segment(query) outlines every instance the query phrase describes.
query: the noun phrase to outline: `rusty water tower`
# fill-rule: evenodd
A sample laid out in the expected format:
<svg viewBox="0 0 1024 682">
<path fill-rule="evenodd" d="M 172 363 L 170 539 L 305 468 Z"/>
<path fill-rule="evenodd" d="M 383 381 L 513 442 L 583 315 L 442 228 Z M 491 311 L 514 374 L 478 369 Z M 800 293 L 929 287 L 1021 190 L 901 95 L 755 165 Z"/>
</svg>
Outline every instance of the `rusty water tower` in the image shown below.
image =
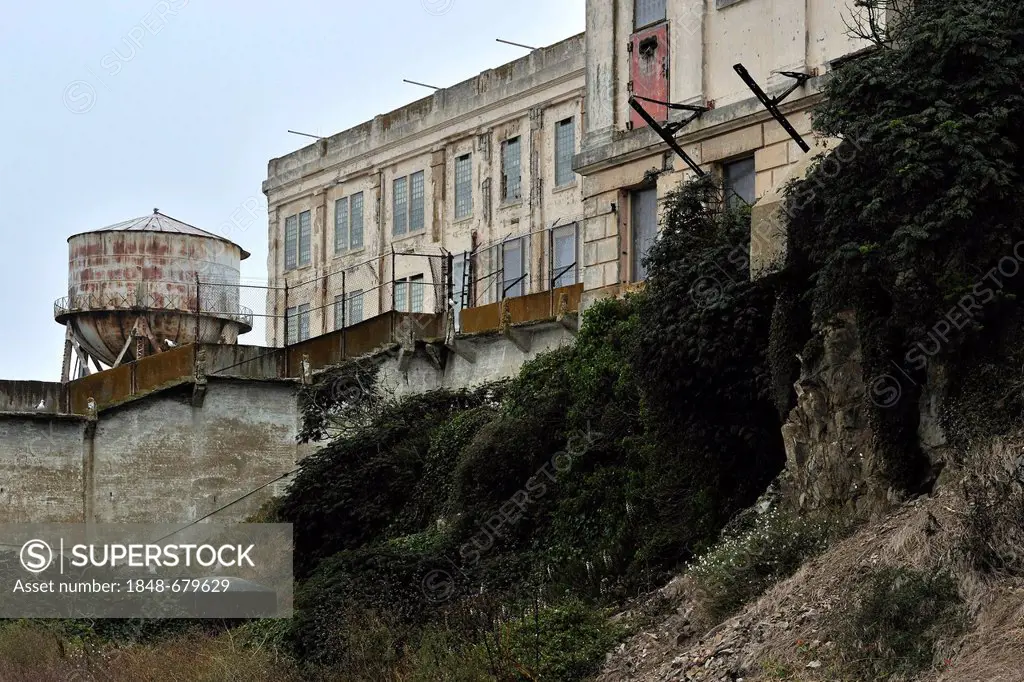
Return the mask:
<svg viewBox="0 0 1024 682">
<path fill-rule="evenodd" d="M 236 344 L 238 336 L 252 330 L 252 311 L 239 305 L 239 263 L 250 255 L 235 243 L 154 210 L 152 214 L 69 237 L 69 268 L 68 295 L 54 303 L 54 319 L 67 328 L 62 381 L 89 373 L 89 359 L 98 371 L 101 363 L 111 367 L 188 342 Z M 71 373 L 72 352 L 76 355 L 78 371 Z"/>
</svg>

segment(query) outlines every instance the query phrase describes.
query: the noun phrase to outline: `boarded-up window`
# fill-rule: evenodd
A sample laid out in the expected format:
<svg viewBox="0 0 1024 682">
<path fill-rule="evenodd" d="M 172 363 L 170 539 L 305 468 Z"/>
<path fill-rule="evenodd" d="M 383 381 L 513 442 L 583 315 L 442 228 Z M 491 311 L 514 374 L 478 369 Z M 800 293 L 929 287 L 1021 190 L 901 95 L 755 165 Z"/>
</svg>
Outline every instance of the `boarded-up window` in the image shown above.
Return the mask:
<svg viewBox="0 0 1024 682">
<path fill-rule="evenodd" d="M 290 270 L 297 267 L 297 249 L 298 229 L 297 224 L 298 220 L 297 216 L 293 215 L 286 218 L 285 223 L 284 252 L 284 264 L 285 270 Z"/>
<path fill-rule="evenodd" d="M 502 201 L 514 201 L 521 198 L 521 160 L 520 137 L 514 137 L 504 142 L 502 149 L 502 171 L 503 175 L 502 190 Z"/>
<path fill-rule="evenodd" d="M 472 154 L 467 154 L 457 158 L 455 162 L 455 219 L 467 218 L 472 215 L 473 206 L 472 193 Z"/>
<path fill-rule="evenodd" d="M 572 167 L 573 157 L 575 150 L 575 130 L 573 117 L 556 123 L 555 138 L 555 186 L 563 186 L 571 183 L 576 179 Z"/>
<path fill-rule="evenodd" d="M 406 177 L 394 179 L 393 188 L 393 235 L 398 236 L 406 234 L 408 230 L 408 182 Z"/>
<path fill-rule="evenodd" d="M 364 219 L 363 200 L 363 193 L 362 192 L 351 195 L 350 202 L 350 248 L 355 249 L 362 248 L 363 244 L 363 223 Z"/>
<path fill-rule="evenodd" d="M 299 214 L 299 234 L 298 257 L 298 264 L 300 267 L 311 264 L 311 211 L 305 211 Z"/>
</svg>

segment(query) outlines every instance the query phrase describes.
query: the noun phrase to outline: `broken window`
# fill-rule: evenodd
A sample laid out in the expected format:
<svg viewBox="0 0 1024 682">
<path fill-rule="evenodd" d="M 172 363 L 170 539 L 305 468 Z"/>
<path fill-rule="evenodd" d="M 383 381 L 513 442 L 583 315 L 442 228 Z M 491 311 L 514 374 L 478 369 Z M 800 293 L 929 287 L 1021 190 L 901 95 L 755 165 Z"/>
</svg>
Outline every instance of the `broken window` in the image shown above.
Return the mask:
<svg viewBox="0 0 1024 682">
<path fill-rule="evenodd" d="M 472 215 L 473 204 L 472 195 L 472 154 L 466 154 L 457 158 L 455 162 L 455 219 L 462 219 Z"/>
<path fill-rule="evenodd" d="M 503 142 L 502 151 L 502 171 L 503 175 L 502 190 L 502 201 L 515 201 L 521 199 L 521 162 L 520 137 L 515 137 Z"/>
<path fill-rule="evenodd" d="M 569 118 L 556 123 L 555 138 L 555 185 L 559 187 L 570 184 L 576 179 L 572 167 L 573 157 L 575 150 L 575 139 L 574 118 Z"/>
</svg>

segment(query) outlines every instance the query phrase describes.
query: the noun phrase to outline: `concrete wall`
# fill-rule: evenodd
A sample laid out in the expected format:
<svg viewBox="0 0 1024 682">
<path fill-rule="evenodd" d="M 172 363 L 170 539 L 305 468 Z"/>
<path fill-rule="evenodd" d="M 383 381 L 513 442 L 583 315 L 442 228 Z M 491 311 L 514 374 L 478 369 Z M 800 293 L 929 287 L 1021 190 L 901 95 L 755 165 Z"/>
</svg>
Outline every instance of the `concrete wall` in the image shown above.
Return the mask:
<svg viewBox="0 0 1024 682">
<path fill-rule="evenodd" d="M 289 307 L 309 302 L 312 308 L 331 304 L 341 290 L 340 276 L 328 278 L 324 286 L 298 286 L 303 282 L 346 271 L 346 290 L 362 289 L 373 294 L 364 299 L 365 318 L 391 308 L 390 281 L 423 273 L 425 283 L 432 283 L 431 270 L 425 259 L 401 259 L 390 273 L 390 250 L 440 253 L 441 247 L 459 255 L 477 245 L 499 243 L 504 237 L 535 233 L 525 267 L 530 275 L 528 291 L 542 290 L 549 278 L 546 235 L 540 233 L 556 224 L 572 223 L 582 217 L 582 182 L 554 187 L 554 133 L 556 121 L 574 118 L 576 150 L 582 137 L 585 42 L 580 34 L 454 86 L 270 162 L 263 188 L 269 200 L 268 268 L 273 286 L 290 285 Z M 420 171 L 424 172 L 424 230 L 400 236 L 393 235 L 394 180 Z M 335 201 L 359 192 L 364 195 L 363 247 L 334 252 Z M 283 239 L 286 218 L 310 210 L 313 228 L 311 264 L 285 272 Z M 522 199 L 502 201 L 502 141 L 519 136 Z M 472 154 L 472 215 L 455 219 L 454 160 L 464 154 Z M 494 259 L 482 257 L 477 278 L 498 266 Z M 434 310 L 432 287 L 426 287 L 425 310 Z M 282 335 L 281 324 L 267 332 L 271 344 Z M 268 305 L 280 314 L 281 296 L 268 297 Z M 494 293 L 482 289 L 480 302 L 487 302 Z"/>
<path fill-rule="evenodd" d="M 524 351 L 512 339 L 497 333 L 469 337 L 459 341 L 459 353 L 449 351 L 444 368 L 439 368 L 421 346 L 404 368 L 397 354 L 391 354 L 382 365 L 378 379 L 380 389 L 397 396 L 420 393 L 441 388 L 454 390 L 476 386 L 515 376 L 523 365 L 541 353 L 572 344 L 574 338 L 571 332 L 559 324 L 550 322 L 517 329 L 520 341 L 529 337 L 529 349 Z"/>
<path fill-rule="evenodd" d="M 294 382 L 238 380 L 210 378 L 202 407 L 192 407 L 192 386 L 180 386 L 142 396 L 122 405 L 100 412 L 95 422 L 85 417 L 16 413 L 0 413 L 0 522 L 150 522 L 185 523 L 215 512 L 218 519 L 242 520 L 273 494 L 281 493 L 287 482 L 283 480 L 235 503 L 244 494 L 292 470 L 311 447 L 296 444 L 299 421 Z"/>
</svg>

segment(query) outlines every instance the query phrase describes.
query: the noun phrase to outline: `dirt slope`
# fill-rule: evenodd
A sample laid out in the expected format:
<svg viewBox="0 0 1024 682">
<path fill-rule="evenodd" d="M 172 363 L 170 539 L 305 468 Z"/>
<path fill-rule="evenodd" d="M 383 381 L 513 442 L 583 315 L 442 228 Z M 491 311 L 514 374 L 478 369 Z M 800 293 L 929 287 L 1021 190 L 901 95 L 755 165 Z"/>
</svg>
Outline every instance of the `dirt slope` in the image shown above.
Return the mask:
<svg viewBox="0 0 1024 682">
<path fill-rule="evenodd" d="M 922 682 L 1024 682 L 1024 580 L 984 578 L 955 559 L 956 538 L 962 533 L 963 500 L 953 493 L 939 494 L 932 498 L 920 498 L 900 508 L 880 522 L 867 525 L 820 556 L 806 563 L 795 575 L 770 590 L 735 617 L 708 630 L 694 623 L 694 590 L 687 577 L 679 577 L 648 601 L 669 600 L 674 611 L 656 626 L 634 636 L 611 655 L 598 681 L 668 682 L 678 680 L 720 680 L 822 682 L 838 679 L 829 670 L 833 647 L 823 628 L 828 613 L 843 608 L 843 596 L 875 565 L 893 565 L 930 569 L 941 566 L 953 569 L 971 616 L 970 630 L 961 640 L 943 644 L 934 669 L 916 678 Z"/>
</svg>

